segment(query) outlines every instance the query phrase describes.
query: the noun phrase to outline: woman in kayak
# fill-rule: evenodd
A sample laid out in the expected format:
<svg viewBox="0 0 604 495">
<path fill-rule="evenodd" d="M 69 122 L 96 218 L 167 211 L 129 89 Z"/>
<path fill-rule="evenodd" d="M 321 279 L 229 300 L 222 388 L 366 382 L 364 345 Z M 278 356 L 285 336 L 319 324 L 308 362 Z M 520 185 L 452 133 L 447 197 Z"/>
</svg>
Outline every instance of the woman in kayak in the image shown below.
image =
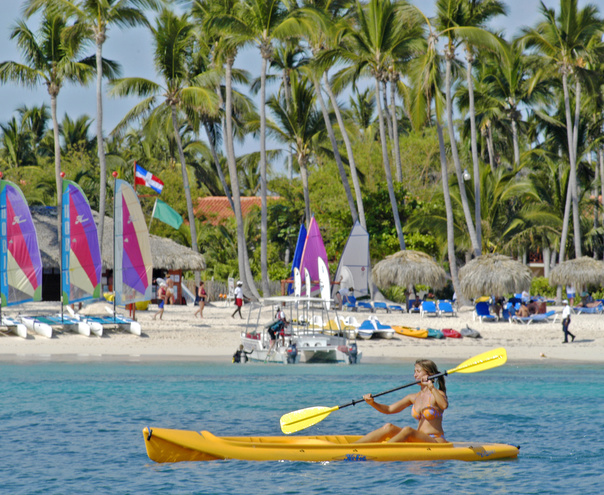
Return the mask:
<svg viewBox="0 0 604 495">
<path fill-rule="evenodd" d="M 412 416 L 419 421 L 417 428 L 406 426 L 401 428 L 389 422 L 380 428 L 371 432 L 360 439 L 357 443 L 381 442 L 385 440 L 392 442 L 435 442 L 442 443 L 446 442 L 442 425 L 443 412 L 448 406 L 444 376 L 437 377 L 438 389 L 436 387 L 433 380 L 428 380 L 428 377 L 439 373 L 436 364 L 430 360 L 417 360 L 415 364 L 414 379 L 420 382 L 421 391 L 407 395 L 402 399 L 390 405 L 381 404 L 376 402 L 370 393 L 363 396 L 364 400 L 375 409 L 384 414 L 396 414 L 412 405 Z"/>
</svg>

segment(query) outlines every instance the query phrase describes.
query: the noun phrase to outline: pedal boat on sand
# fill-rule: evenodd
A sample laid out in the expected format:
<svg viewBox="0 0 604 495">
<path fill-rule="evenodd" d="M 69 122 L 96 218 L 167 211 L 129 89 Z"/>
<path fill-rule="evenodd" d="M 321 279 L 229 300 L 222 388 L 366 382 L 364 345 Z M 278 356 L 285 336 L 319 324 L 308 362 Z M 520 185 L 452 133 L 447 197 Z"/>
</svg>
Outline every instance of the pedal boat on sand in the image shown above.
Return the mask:
<svg viewBox="0 0 604 495">
<path fill-rule="evenodd" d="M 242 332 L 240 338 L 250 361 L 287 364 L 306 363 L 331 363 L 354 364 L 360 362 L 361 356 L 354 339 L 349 338 L 350 334 L 344 329 L 337 331 L 332 328 L 326 329 L 323 322 L 340 321 L 335 311 L 327 310 L 323 301 L 319 298 L 309 297 L 282 296 L 265 298 L 261 304 L 252 303 L 246 325 L 247 329 Z M 277 320 L 267 324 L 261 322 L 273 318 L 276 312 L 276 307 L 282 308 L 289 323 L 288 327 L 282 328 Z M 279 328 L 275 345 L 270 351 L 270 336 L 268 330 L 273 325 Z M 279 332 L 284 332 L 283 338 Z"/>
<path fill-rule="evenodd" d="M 256 437 L 217 437 L 206 431 L 201 432 L 158 428 L 144 428 L 143 433 L 147 453 L 150 459 L 158 463 L 188 461 L 206 461 L 224 459 L 235 459 L 253 461 L 278 461 L 282 460 L 315 462 L 344 461 L 419 461 L 442 460 L 482 461 L 516 458 L 520 449 L 512 445 L 474 442 L 426 443 L 376 443 L 354 444 L 362 436 L 344 435 Z"/>
</svg>

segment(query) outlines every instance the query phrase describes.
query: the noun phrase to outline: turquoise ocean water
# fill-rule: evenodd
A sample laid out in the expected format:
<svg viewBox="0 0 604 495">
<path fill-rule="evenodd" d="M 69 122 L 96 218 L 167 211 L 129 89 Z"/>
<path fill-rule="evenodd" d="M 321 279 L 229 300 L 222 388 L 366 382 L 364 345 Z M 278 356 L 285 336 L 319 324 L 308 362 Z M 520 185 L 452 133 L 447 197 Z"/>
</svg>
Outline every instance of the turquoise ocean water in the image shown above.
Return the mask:
<svg viewBox="0 0 604 495">
<path fill-rule="evenodd" d="M 280 415 L 302 407 L 343 405 L 367 392 L 380 392 L 412 381 L 413 364 L 340 366 L 319 365 L 299 366 L 185 363 L 74 363 L 48 362 L 24 364 L 0 363 L 0 442 L 3 461 L 0 465 L 0 493 L 15 494 L 169 493 L 180 494 L 281 494 L 402 493 L 523 494 L 602 494 L 604 483 L 604 367 L 597 365 L 508 365 L 480 373 L 451 375 L 447 381 L 450 407 L 445 416 L 445 430 L 448 439 L 508 443 L 522 446 L 518 460 L 471 463 L 448 461 L 413 463 L 316 463 L 224 461 L 166 464 L 154 464 L 146 455 L 141 429 L 145 426 L 212 431 L 216 435 L 278 435 Z M 362 404 L 337 411 L 306 433 L 310 434 L 363 433 L 388 421 L 400 424 L 413 424 L 409 411 L 387 417 Z M 384 396 L 384 402 L 394 401 L 407 391 Z M 460 363 L 438 362 L 441 369 L 451 369 Z"/>
</svg>

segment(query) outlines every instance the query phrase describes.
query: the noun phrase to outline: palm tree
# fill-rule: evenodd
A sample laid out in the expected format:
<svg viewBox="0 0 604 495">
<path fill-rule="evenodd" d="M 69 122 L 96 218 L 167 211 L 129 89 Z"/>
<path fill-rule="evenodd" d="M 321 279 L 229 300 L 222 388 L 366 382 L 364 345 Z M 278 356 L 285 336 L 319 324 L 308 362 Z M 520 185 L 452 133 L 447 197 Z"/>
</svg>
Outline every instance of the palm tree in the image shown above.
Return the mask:
<svg viewBox="0 0 604 495">
<path fill-rule="evenodd" d="M 339 72 L 344 77 L 348 76 L 355 80 L 360 74 L 367 74 L 374 78 L 375 92 L 383 162 L 391 206 L 400 247 L 405 250 L 405 243 L 394 190 L 391 168 L 388 155 L 386 131 L 382 103 L 382 82 L 387 75 L 388 66 L 400 57 L 406 58 L 410 51 L 421 49 L 420 25 L 417 18 L 405 3 L 395 4 L 388 0 L 370 0 L 365 6 L 357 1 L 354 11 L 355 24 L 347 34 L 345 48 L 340 53 L 341 58 L 352 63 L 352 67 Z"/>
<path fill-rule="evenodd" d="M 103 106 L 102 97 L 103 93 L 102 84 L 103 75 L 102 51 L 103 45 L 107 37 L 107 30 L 109 26 L 114 25 L 121 27 L 131 27 L 149 24 L 141 9 L 147 7 L 157 8 L 159 2 L 154 0 L 27 0 L 25 12 L 28 16 L 43 8 L 47 8 L 52 5 L 65 12 L 67 16 L 74 16 L 77 20 L 77 24 L 72 28 L 83 32 L 84 36 L 95 41 L 96 49 L 95 59 L 97 80 L 96 85 L 96 99 L 97 111 L 96 126 L 97 148 L 100 168 L 99 215 L 98 233 L 99 239 L 103 238 L 106 198 L 106 167 L 105 148 L 103 134 Z"/>
<path fill-rule="evenodd" d="M 601 39 L 602 23 L 596 7 L 591 4 L 579 10 L 577 0 L 560 0 L 560 11 L 558 16 L 554 9 L 548 9 L 542 2 L 539 10 L 544 19 L 534 28 L 524 30 L 524 39 L 528 47 L 536 47 L 544 58 L 544 66 L 548 64 L 559 69 L 563 86 L 570 174 L 569 187 L 573 216 L 575 258 L 581 257 L 581 237 L 579 203 L 577 191 L 577 149 L 578 127 L 581 104 L 581 73 L 585 71 L 585 64 L 590 58 L 590 50 L 595 53 L 594 39 Z M 575 115 L 574 124 L 571 111 L 569 85 L 569 77 L 574 77 L 575 85 Z M 560 240 L 560 262 L 564 261 L 566 237 Z M 564 224 L 568 225 L 570 216 L 565 214 Z"/>
<path fill-rule="evenodd" d="M 305 207 L 305 218 L 311 218 L 311 213 L 308 174 L 308 165 L 313 153 L 317 151 L 317 142 L 321 134 L 325 132 L 325 124 L 321 111 L 316 108 L 314 86 L 305 78 L 293 73 L 290 80 L 292 93 L 290 105 L 286 102 L 284 97 L 273 96 L 268 100 L 267 104 L 275 116 L 278 125 L 270 124 L 269 128 L 277 140 L 292 146 L 295 151 L 302 181 Z"/>
<path fill-rule="evenodd" d="M 210 113 L 217 111 L 217 98 L 215 93 L 201 86 L 203 74 L 191 79 L 187 71 L 187 61 L 194 38 L 194 26 L 186 15 L 179 16 L 165 9 L 158 16 L 155 27 L 151 29 L 154 40 L 156 70 L 165 82 L 163 86 L 147 79 L 139 78 L 125 78 L 112 81 L 111 93 L 118 96 L 138 95 L 146 98 L 129 111 L 113 132 L 118 133 L 122 132 L 128 124 L 143 117 L 148 116 L 161 122 L 171 121 L 179 157 L 192 240 L 197 240 L 196 227 L 188 175 L 180 132 L 179 113 L 189 107 L 199 108 Z M 200 251 L 197 243 L 192 241 L 192 249 L 196 252 Z"/>
<path fill-rule="evenodd" d="M 79 59 L 85 44 L 85 38 L 76 32 L 68 38 L 64 34 L 69 25 L 63 15 L 46 9 L 43 13 L 38 33 L 33 33 L 23 20 L 18 21 L 11 33 L 11 39 L 15 41 L 22 54 L 25 63 L 6 61 L 0 64 L 0 81 L 4 83 L 11 81 L 30 87 L 34 87 L 41 83 L 46 86 L 51 100 L 51 112 L 53 125 L 55 166 L 55 179 L 57 190 L 57 206 L 59 212 L 62 206 L 61 195 L 61 155 L 59 125 L 57 115 L 57 99 L 61 89 L 66 82 L 85 84 L 93 77 L 94 70 L 90 59 Z M 115 66 L 105 66 L 109 71 L 115 70 Z M 58 222 L 59 236 L 60 226 Z"/>
<path fill-rule="evenodd" d="M 225 93 L 224 100 L 225 144 L 237 229 L 238 260 L 239 276 L 243 284 L 243 291 L 259 299 L 259 295 L 254 284 L 248 256 L 246 239 L 244 229 L 244 221 L 241 209 L 240 193 L 233 139 L 234 139 L 233 120 L 234 116 L 233 105 L 233 66 L 238 50 L 248 40 L 231 33 L 225 33 L 221 27 L 224 16 L 230 14 L 237 6 L 237 0 L 195 0 L 193 7 L 193 14 L 203 25 L 207 35 L 211 36 L 214 44 L 213 55 L 216 64 L 224 64 Z"/>
<path fill-rule="evenodd" d="M 261 204 L 261 266 L 262 288 L 265 295 L 269 294 L 267 244 L 268 225 L 267 220 L 267 181 L 266 124 L 266 79 L 268 62 L 273 54 L 273 40 L 287 37 L 288 33 L 283 30 L 283 22 L 287 17 L 288 13 L 283 2 L 272 0 L 241 0 L 236 9 L 226 15 L 216 16 L 213 21 L 215 26 L 255 44 L 261 53 L 261 63 L 260 116 L 260 182 Z"/>
</svg>

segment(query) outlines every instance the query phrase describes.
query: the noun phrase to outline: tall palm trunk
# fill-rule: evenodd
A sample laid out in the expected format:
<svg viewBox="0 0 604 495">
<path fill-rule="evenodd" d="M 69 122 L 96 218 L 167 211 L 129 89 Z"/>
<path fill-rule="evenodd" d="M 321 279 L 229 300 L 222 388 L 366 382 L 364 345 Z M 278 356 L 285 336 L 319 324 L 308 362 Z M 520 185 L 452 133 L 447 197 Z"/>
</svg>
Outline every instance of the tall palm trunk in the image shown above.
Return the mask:
<svg viewBox="0 0 604 495">
<path fill-rule="evenodd" d="M 388 154 L 386 138 L 386 131 L 384 123 L 384 117 L 380 100 L 381 96 L 380 79 L 377 73 L 375 77 L 376 99 L 376 103 L 378 115 L 380 136 L 382 151 L 382 156 L 389 196 L 397 234 L 399 241 L 400 249 L 405 251 L 405 242 L 400 220 L 397 203 L 394 191 L 392 176 Z"/>
<path fill-rule="evenodd" d="M 217 173 L 225 194 L 230 204 L 231 208 L 234 213 L 234 205 L 232 197 L 218 157 L 215 145 L 214 139 L 213 139 L 209 123 L 206 121 L 204 121 L 204 126 L 206 133 L 207 138 L 209 143 L 211 152 Z"/>
<path fill-rule="evenodd" d="M 345 192 L 353 222 L 356 223 L 358 216 L 356 208 L 346 173 L 341 157 L 331 122 L 329 112 L 324 100 L 318 78 L 313 77 L 313 83 L 315 88 L 315 92 L 320 105 L 328 134 L 332 148 L 334 152 L 334 156 Z"/>
<path fill-rule="evenodd" d="M 225 66 L 226 70 L 225 79 L 226 90 L 225 107 L 225 120 L 226 128 L 225 143 L 227 154 L 227 160 L 231 181 L 231 185 L 237 228 L 238 258 L 239 275 L 242 282 L 244 292 L 251 294 L 256 298 L 261 299 L 253 282 L 253 278 L 247 255 L 247 249 L 245 237 L 237 170 L 233 140 L 232 111 L 232 68 L 234 61 L 234 56 L 228 56 Z"/>
<path fill-rule="evenodd" d="M 102 92 L 102 79 L 103 75 L 102 62 L 102 45 L 105 38 L 104 33 L 97 33 L 96 38 L 96 68 L 97 72 L 96 91 L 97 116 L 96 121 L 97 145 L 99 164 L 100 183 L 99 200 L 99 213 L 98 236 L 100 240 L 101 258 L 102 260 L 102 252 L 104 229 L 104 223 L 106 204 L 106 162 L 103 133 L 103 115 Z"/>
<path fill-rule="evenodd" d="M 393 73 L 390 78 L 390 87 L 391 99 L 390 103 L 391 107 L 391 114 L 393 133 L 393 139 L 392 143 L 395 162 L 396 176 L 397 182 L 401 183 L 403 182 L 402 167 L 399 138 L 398 133 L 398 122 L 396 114 L 396 82 L 397 78 L 393 71 Z"/>
<path fill-rule="evenodd" d="M 172 104 L 171 107 L 171 113 L 173 128 L 177 145 L 181 167 L 181 171 L 183 182 L 183 186 L 187 207 L 191 239 L 191 245 L 192 249 L 195 253 L 199 253 L 198 243 L 194 213 L 190 188 L 187 169 L 178 125 L 176 105 Z M 196 272 L 195 277 L 197 286 L 199 284 L 199 273 Z"/>
<path fill-rule="evenodd" d="M 260 111 L 260 180 L 261 202 L 261 284 L 263 293 L 265 297 L 270 296 L 270 288 L 268 278 L 268 270 L 267 239 L 268 235 L 267 202 L 267 165 L 266 142 L 266 72 L 267 62 L 270 52 L 264 46 L 260 48 L 262 53 L 261 72 Z"/>
<path fill-rule="evenodd" d="M 575 247 L 575 258 L 581 258 L 581 236 L 579 218 L 579 214 L 577 190 L 577 185 L 576 150 L 571 113 L 567 71 L 563 69 L 562 76 L 566 119 L 567 125 L 567 133 L 568 147 L 570 166 L 570 175 L 569 179 L 570 199 L 572 204 L 573 222 L 574 241 Z M 580 102 L 580 86 L 577 81 L 577 98 Z"/>
<path fill-rule="evenodd" d="M 394 137 L 392 126 L 392 122 L 390 117 L 388 108 L 389 108 L 387 97 L 387 82 L 384 78 L 381 81 L 382 88 L 383 108 L 384 119 L 388 130 L 388 135 L 391 142 L 393 141 Z"/>
<path fill-rule="evenodd" d="M 291 110 L 291 87 L 289 75 L 286 69 L 283 72 L 283 85 L 285 94 L 286 104 L 286 108 L 289 114 Z M 293 151 L 290 144 L 288 147 L 288 178 L 290 182 L 293 180 Z"/>
<path fill-rule="evenodd" d="M 517 119 L 513 115 L 511 120 L 512 126 L 512 137 L 513 141 L 514 163 L 517 168 L 520 162 L 519 142 L 518 139 L 518 130 Z"/>
<path fill-rule="evenodd" d="M 450 271 L 453 286 L 459 302 L 462 297 L 459 287 L 459 281 L 455 253 L 454 224 L 452 203 L 449 190 L 448 177 L 448 171 L 444 139 L 441 123 L 437 119 L 436 123 L 439 142 L 439 146 L 441 166 L 441 175 L 447 222 L 447 247 Z"/>
<path fill-rule="evenodd" d="M 496 167 L 495 166 L 494 148 L 492 131 L 492 127 L 490 123 L 487 126 L 487 134 L 486 139 L 489 158 L 489 163 L 491 171 L 494 172 Z"/>
<path fill-rule="evenodd" d="M 460 162 L 457 148 L 453 122 L 451 92 L 452 74 L 451 76 L 452 54 L 448 51 L 446 55 L 446 109 L 450 140 L 451 151 L 455 167 L 459 187 L 462 206 L 471 243 L 475 256 L 481 255 L 481 248 L 477 241 L 476 232 L 470 210 L 463 178 L 463 174 Z"/>
<path fill-rule="evenodd" d="M 62 245 L 62 226 L 61 222 L 62 204 L 62 188 L 61 165 L 61 155 L 60 142 L 59 127 L 57 115 L 57 98 L 59 90 L 53 83 L 49 83 L 49 92 L 51 100 L 51 112 L 53 128 L 55 163 L 55 177 L 57 192 L 57 222 L 58 244 L 60 248 Z M 59 257 L 59 271 L 62 272 L 62 257 Z M 60 291 L 61 295 L 61 302 L 62 300 L 62 291 Z"/>
<path fill-rule="evenodd" d="M 569 177 L 568 185 L 567 189 L 565 207 L 564 211 L 562 228 L 560 246 L 560 250 L 559 263 L 565 261 L 566 255 L 566 244 L 568 233 L 570 215 L 571 203 L 571 182 Z"/>
<path fill-rule="evenodd" d="M 477 146 L 477 134 L 475 112 L 475 108 L 472 73 L 473 63 L 473 55 L 469 49 L 466 54 L 467 66 L 467 80 L 469 100 L 469 108 L 471 132 L 471 149 L 473 164 L 473 179 L 474 189 L 475 211 L 475 218 L 476 236 L 478 245 L 482 246 L 481 204 L 480 173 L 479 160 Z"/>
<path fill-rule="evenodd" d="M 305 207 L 305 222 L 308 229 L 311 218 L 309 187 L 308 180 L 307 159 L 306 155 L 299 151 L 298 156 L 298 161 L 300 169 L 300 175 L 303 187 L 303 191 Z"/>
<path fill-rule="evenodd" d="M 352 182 L 354 187 L 359 220 L 364 229 L 366 228 L 366 224 L 362 194 L 352 147 L 341 113 L 340 109 L 328 79 L 327 73 L 323 73 L 323 79 L 324 85 L 333 107 L 341 134 L 344 141 L 348 157 Z"/>
</svg>

